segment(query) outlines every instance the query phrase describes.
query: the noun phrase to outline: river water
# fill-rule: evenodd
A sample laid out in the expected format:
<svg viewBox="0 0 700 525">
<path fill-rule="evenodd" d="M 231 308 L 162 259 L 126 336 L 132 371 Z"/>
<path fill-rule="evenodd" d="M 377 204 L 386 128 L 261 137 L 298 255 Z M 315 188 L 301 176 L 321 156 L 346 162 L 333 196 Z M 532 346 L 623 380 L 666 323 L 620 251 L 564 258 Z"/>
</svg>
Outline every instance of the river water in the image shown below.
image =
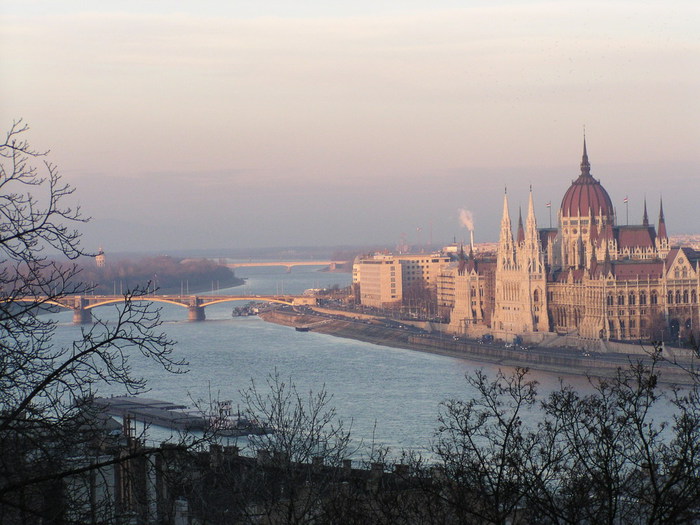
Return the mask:
<svg viewBox="0 0 700 525">
<path fill-rule="evenodd" d="M 494 375 L 497 367 L 416 351 L 391 348 L 312 332 L 300 333 L 292 328 L 265 322 L 256 317 L 231 317 L 232 308 L 239 303 L 223 303 L 206 307 L 206 322 L 188 322 L 186 309 L 172 305 L 162 307 L 163 332 L 176 341 L 175 357 L 189 361 L 188 372 L 182 375 L 169 374 L 133 352 L 132 361 L 134 370 L 148 379 L 148 397 L 191 405 L 193 399 L 208 399 L 211 394 L 218 399 L 232 399 L 235 407 L 240 399 L 239 390 L 249 387 L 251 380 L 263 387 L 269 375 L 276 372 L 285 380 L 293 382 L 301 393 L 325 389 L 333 396 L 331 403 L 345 422 L 352 425 L 352 437 L 368 445 L 372 442 L 390 447 L 394 452 L 403 449 L 427 450 L 437 427 L 438 403 L 449 398 L 468 399 L 473 393 L 464 379 L 465 373 L 481 368 Z M 247 278 L 244 286 L 218 291 L 223 294 L 258 294 L 283 293 L 298 294 L 309 288 L 349 285 L 350 274 L 320 272 L 314 267 L 296 267 L 289 274 L 282 268 L 243 268 L 235 270 L 238 276 Z M 55 314 L 59 324 L 56 340 L 65 344 L 78 335 L 81 328 L 71 324 L 72 313 Z M 536 371 L 532 376 L 541 383 L 541 392 L 550 390 L 558 386 L 558 377 Z M 568 376 L 567 381 L 585 389 L 586 379 Z M 123 394 L 117 387 L 101 387 L 100 394 Z M 95 310 L 97 315 L 110 317 L 109 306 Z M 163 435 L 151 430 L 151 439 L 161 439 Z"/>
</svg>

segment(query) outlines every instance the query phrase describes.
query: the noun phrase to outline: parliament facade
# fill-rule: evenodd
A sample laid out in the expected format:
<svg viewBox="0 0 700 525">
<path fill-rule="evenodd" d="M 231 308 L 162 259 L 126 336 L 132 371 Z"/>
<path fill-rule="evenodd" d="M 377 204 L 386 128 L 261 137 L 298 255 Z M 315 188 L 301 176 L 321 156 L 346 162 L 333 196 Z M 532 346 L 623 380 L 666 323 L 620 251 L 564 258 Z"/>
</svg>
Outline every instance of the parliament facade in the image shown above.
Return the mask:
<svg viewBox="0 0 700 525">
<path fill-rule="evenodd" d="M 611 199 L 599 180 L 592 176 L 584 138 L 581 173 L 564 194 L 558 214 L 558 228 L 538 228 L 531 189 L 525 224 L 520 216 L 515 237 L 513 232 L 506 193 L 504 200 L 499 241 L 495 258 L 475 256 L 471 249 L 468 255 L 462 249 L 457 261 L 443 267 L 437 279 L 437 302 L 443 317 L 449 320 L 449 331 L 466 336 L 477 336 L 489 333 L 500 339 L 509 340 L 519 335 L 534 342 L 555 334 L 571 336 L 585 340 L 643 341 L 662 340 L 681 342 L 698 339 L 700 324 L 698 301 L 700 290 L 700 253 L 690 248 L 670 246 L 661 201 L 656 225 L 650 223 L 645 200 L 642 222 L 637 225 L 618 225 Z"/>
</svg>

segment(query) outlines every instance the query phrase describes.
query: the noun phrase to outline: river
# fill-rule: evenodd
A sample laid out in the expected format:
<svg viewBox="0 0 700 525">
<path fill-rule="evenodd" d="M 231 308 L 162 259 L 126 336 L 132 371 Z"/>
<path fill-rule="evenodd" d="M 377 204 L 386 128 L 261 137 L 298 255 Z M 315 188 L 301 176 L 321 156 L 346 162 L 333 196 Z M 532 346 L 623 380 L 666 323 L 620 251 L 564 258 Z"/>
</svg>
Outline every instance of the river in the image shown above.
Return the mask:
<svg viewBox="0 0 700 525">
<path fill-rule="evenodd" d="M 465 373 L 481 368 L 494 375 L 497 370 L 495 366 L 409 350 L 391 348 L 310 332 L 302 333 L 288 327 L 267 323 L 256 317 L 231 317 L 233 302 L 206 307 L 206 322 L 188 322 L 186 309 L 172 305 L 164 305 L 161 312 L 164 332 L 176 342 L 175 357 L 189 361 L 188 372 L 182 375 L 168 374 L 135 352 L 132 357 L 133 369 L 148 379 L 149 397 L 192 405 L 192 399 L 208 399 L 210 392 L 220 399 L 232 399 L 235 407 L 240 399 L 239 391 L 249 386 L 251 381 L 264 386 L 268 376 L 276 371 L 284 379 L 293 382 L 301 393 L 325 389 L 333 396 L 331 403 L 345 422 L 352 425 L 353 439 L 369 444 L 372 440 L 396 451 L 402 449 L 427 450 L 436 428 L 439 402 L 449 398 L 468 398 L 473 395 L 464 378 Z M 238 276 L 246 278 L 246 284 L 240 287 L 218 290 L 223 294 L 258 294 L 283 293 L 298 294 L 309 288 L 349 285 L 350 274 L 320 272 L 314 267 L 295 267 L 290 274 L 282 268 L 242 268 L 235 270 Z M 59 323 L 55 340 L 65 344 L 80 333 L 81 327 L 72 325 L 70 311 L 55 315 Z M 540 382 L 542 392 L 558 386 L 558 377 L 536 371 L 532 376 Z M 581 388 L 586 388 L 586 379 L 573 376 L 565 379 Z M 100 394 L 123 393 L 114 386 L 100 389 Z M 102 307 L 95 313 L 109 317 L 109 307 Z M 151 439 L 160 439 L 162 434 L 151 432 Z"/>
</svg>

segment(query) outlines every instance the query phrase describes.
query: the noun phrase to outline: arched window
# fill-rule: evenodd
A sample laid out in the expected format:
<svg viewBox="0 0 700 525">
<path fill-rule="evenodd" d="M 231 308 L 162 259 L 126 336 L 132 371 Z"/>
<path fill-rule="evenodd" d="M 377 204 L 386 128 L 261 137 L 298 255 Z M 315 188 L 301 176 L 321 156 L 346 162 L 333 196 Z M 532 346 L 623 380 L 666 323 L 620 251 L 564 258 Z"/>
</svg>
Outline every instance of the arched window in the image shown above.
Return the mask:
<svg viewBox="0 0 700 525">
<path fill-rule="evenodd" d="M 693 304 L 697 303 L 697 294 L 695 290 L 692 290 L 691 293 L 691 301 Z"/>
<path fill-rule="evenodd" d="M 536 303 L 540 302 L 539 301 L 539 290 L 535 289 L 533 293 L 533 301 Z"/>
<path fill-rule="evenodd" d="M 617 304 L 620 305 L 624 305 L 624 296 L 623 294 L 619 294 L 617 300 Z"/>
<path fill-rule="evenodd" d="M 609 306 L 613 306 L 614 304 L 614 298 L 612 294 L 613 293 L 609 293 L 607 297 L 607 305 Z"/>
<path fill-rule="evenodd" d="M 686 289 L 683 293 L 683 303 L 688 303 L 689 295 L 687 290 Z"/>
<path fill-rule="evenodd" d="M 643 292 L 640 292 L 639 300 L 639 304 L 642 305 L 646 305 L 647 303 L 647 299 L 646 292 L 642 291 Z"/>
<path fill-rule="evenodd" d="M 651 304 L 653 305 L 657 305 L 658 303 L 658 295 L 656 291 L 654 289 L 651 294 Z"/>
<path fill-rule="evenodd" d="M 667 302 L 668 304 L 672 304 L 673 302 L 673 292 L 669 291 L 667 294 Z"/>
<path fill-rule="evenodd" d="M 636 304 L 636 300 L 635 295 L 634 293 L 629 293 L 628 300 L 628 304 L 630 305 L 634 305 Z"/>
<path fill-rule="evenodd" d="M 675 298 L 675 302 L 678 304 L 682 303 L 681 302 L 681 295 L 680 291 L 676 291 Z"/>
</svg>

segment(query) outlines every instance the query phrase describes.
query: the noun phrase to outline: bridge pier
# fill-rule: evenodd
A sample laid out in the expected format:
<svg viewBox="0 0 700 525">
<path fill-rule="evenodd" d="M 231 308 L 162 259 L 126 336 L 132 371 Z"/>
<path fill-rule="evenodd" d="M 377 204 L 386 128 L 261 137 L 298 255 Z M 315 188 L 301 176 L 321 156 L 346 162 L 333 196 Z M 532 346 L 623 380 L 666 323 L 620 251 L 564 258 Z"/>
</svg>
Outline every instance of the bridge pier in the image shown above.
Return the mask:
<svg viewBox="0 0 700 525">
<path fill-rule="evenodd" d="M 90 310 L 86 308 L 89 304 L 89 300 L 86 298 L 81 296 L 77 296 L 74 300 L 73 308 L 73 324 L 88 324 L 92 323 L 92 315 Z"/>
<path fill-rule="evenodd" d="M 80 307 L 73 310 L 73 324 L 91 324 L 93 320 L 91 311 L 84 308 Z"/>
<path fill-rule="evenodd" d="M 190 299 L 188 307 L 188 317 L 189 321 L 203 321 L 206 319 L 205 310 L 203 306 L 201 306 L 202 300 L 196 296 Z"/>
<path fill-rule="evenodd" d="M 201 306 L 188 306 L 188 321 L 202 321 L 206 320 L 205 308 Z"/>
</svg>

